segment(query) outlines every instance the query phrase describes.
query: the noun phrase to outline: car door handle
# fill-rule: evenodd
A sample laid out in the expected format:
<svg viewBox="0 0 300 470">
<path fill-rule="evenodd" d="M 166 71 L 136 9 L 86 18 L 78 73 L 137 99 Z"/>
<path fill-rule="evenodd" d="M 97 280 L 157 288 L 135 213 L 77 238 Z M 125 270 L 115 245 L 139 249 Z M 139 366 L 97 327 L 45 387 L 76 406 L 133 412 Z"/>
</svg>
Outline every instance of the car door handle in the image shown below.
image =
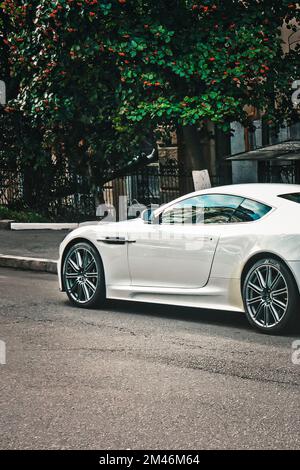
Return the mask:
<svg viewBox="0 0 300 470">
<path fill-rule="evenodd" d="M 137 241 L 135 240 L 129 240 L 124 237 L 118 237 L 110 236 L 112 237 L 107 236 L 107 237 L 99 239 L 96 240 L 107 244 L 115 244 L 120 245 L 128 243 L 134 243 Z"/>
</svg>

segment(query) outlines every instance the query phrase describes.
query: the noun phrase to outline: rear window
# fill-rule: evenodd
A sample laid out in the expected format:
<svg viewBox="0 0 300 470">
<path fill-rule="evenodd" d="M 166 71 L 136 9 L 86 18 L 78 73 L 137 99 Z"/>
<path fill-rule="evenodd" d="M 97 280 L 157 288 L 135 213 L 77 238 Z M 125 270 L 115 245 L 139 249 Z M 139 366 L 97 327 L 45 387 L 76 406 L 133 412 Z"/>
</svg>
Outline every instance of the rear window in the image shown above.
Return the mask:
<svg viewBox="0 0 300 470">
<path fill-rule="evenodd" d="M 291 194 L 287 194 L 279 195 L 278 197 L 289 200 L 295 202 L 299 204 L 300 202 L 300 193 L 289 193 Z"/>
<path fill-rule="evenodd" d="M 240 222 L 249 222 L 257 220 L 261 218 L 267 214 L 272 209 L 271 207 L 259 202 L 248 199 L 244 199 L 242 203 L 238 207 L 233 214 L 230 221 L 235 223 Z"/>
</svg>

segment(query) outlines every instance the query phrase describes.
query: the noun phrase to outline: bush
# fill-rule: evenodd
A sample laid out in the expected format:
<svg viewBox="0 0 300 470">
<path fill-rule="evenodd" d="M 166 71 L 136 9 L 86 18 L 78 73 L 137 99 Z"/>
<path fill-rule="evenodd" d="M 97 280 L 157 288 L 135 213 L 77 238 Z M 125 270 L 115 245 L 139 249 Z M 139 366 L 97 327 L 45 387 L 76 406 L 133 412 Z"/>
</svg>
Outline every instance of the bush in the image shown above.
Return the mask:
<svg viewBox="0 0 300 470">
<path fill-rule="evenodd" d="M 12 210 L 7 207 L 3 206 L 0 206 L 0 220 L 2 219 L 6 219 L 13 220 L 17 222 L 49 222 L 46 218 L 39 214 L 34 212 L 28 211 L 18 211 Z"/>
</svg>

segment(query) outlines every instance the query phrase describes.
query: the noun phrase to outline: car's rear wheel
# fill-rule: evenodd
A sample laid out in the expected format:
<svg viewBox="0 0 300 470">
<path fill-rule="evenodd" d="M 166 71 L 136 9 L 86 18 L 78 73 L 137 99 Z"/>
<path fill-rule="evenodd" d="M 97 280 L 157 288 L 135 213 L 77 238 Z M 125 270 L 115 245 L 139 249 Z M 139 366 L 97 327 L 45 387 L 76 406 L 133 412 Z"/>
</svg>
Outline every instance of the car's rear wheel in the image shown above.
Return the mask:
<svg viewBox="0 0 300 470">
<path fill-rule="evenodd" d="M 274 333 L 283 331 L 287 327 L 292 325 L 296 319 L 297 309 L 297 303 L 299 296 L 298 288 L 292 275 L 284 263 L 276 259 L 266 258 L 258 261 L 250 268 L 245 278 L 243 286 L 243 298 L 246 315 L 251 325 L 266 333 Z"/>
<path fill-rule="evenodd" d="M 99 254 L 95 248 L 88 243 L 81 242 L 74 245 L 69 248 L 64 259 L 63 268 L 63 281 L 66 292 L 70 300 L 74 305 L 85 308 L 93 308 L 102 304 L 105 300 L 105 283 L 103 265 Z"/>
</svg>

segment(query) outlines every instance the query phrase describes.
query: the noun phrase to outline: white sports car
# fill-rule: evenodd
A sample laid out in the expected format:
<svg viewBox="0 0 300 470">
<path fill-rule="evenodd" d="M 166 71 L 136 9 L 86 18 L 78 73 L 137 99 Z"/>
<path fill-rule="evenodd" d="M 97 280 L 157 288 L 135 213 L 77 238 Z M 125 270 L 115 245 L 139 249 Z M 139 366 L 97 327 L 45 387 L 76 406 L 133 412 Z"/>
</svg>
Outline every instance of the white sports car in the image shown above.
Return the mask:
<svg viewBox="0 0 300 470">
<path fill-rule="evenodd" d="M 60 247 L 60 257 L 58 265 L 60 289 L 66 292 L 71 302 L 77 306 L 89 308 L 99 306 L 108 298 L 160 303 L 184 306 L 245 312 L 250 323 L 261 331 L 274 333 L 293 323 L 299 314 L 300 265 L 300 185 L 270 184 L 246 184 L 212 188 L 185 195 L 153 211 L 145 210 L 139 218 L 125 221 L 82 226 L 67 235 Z"/>
</svg>

